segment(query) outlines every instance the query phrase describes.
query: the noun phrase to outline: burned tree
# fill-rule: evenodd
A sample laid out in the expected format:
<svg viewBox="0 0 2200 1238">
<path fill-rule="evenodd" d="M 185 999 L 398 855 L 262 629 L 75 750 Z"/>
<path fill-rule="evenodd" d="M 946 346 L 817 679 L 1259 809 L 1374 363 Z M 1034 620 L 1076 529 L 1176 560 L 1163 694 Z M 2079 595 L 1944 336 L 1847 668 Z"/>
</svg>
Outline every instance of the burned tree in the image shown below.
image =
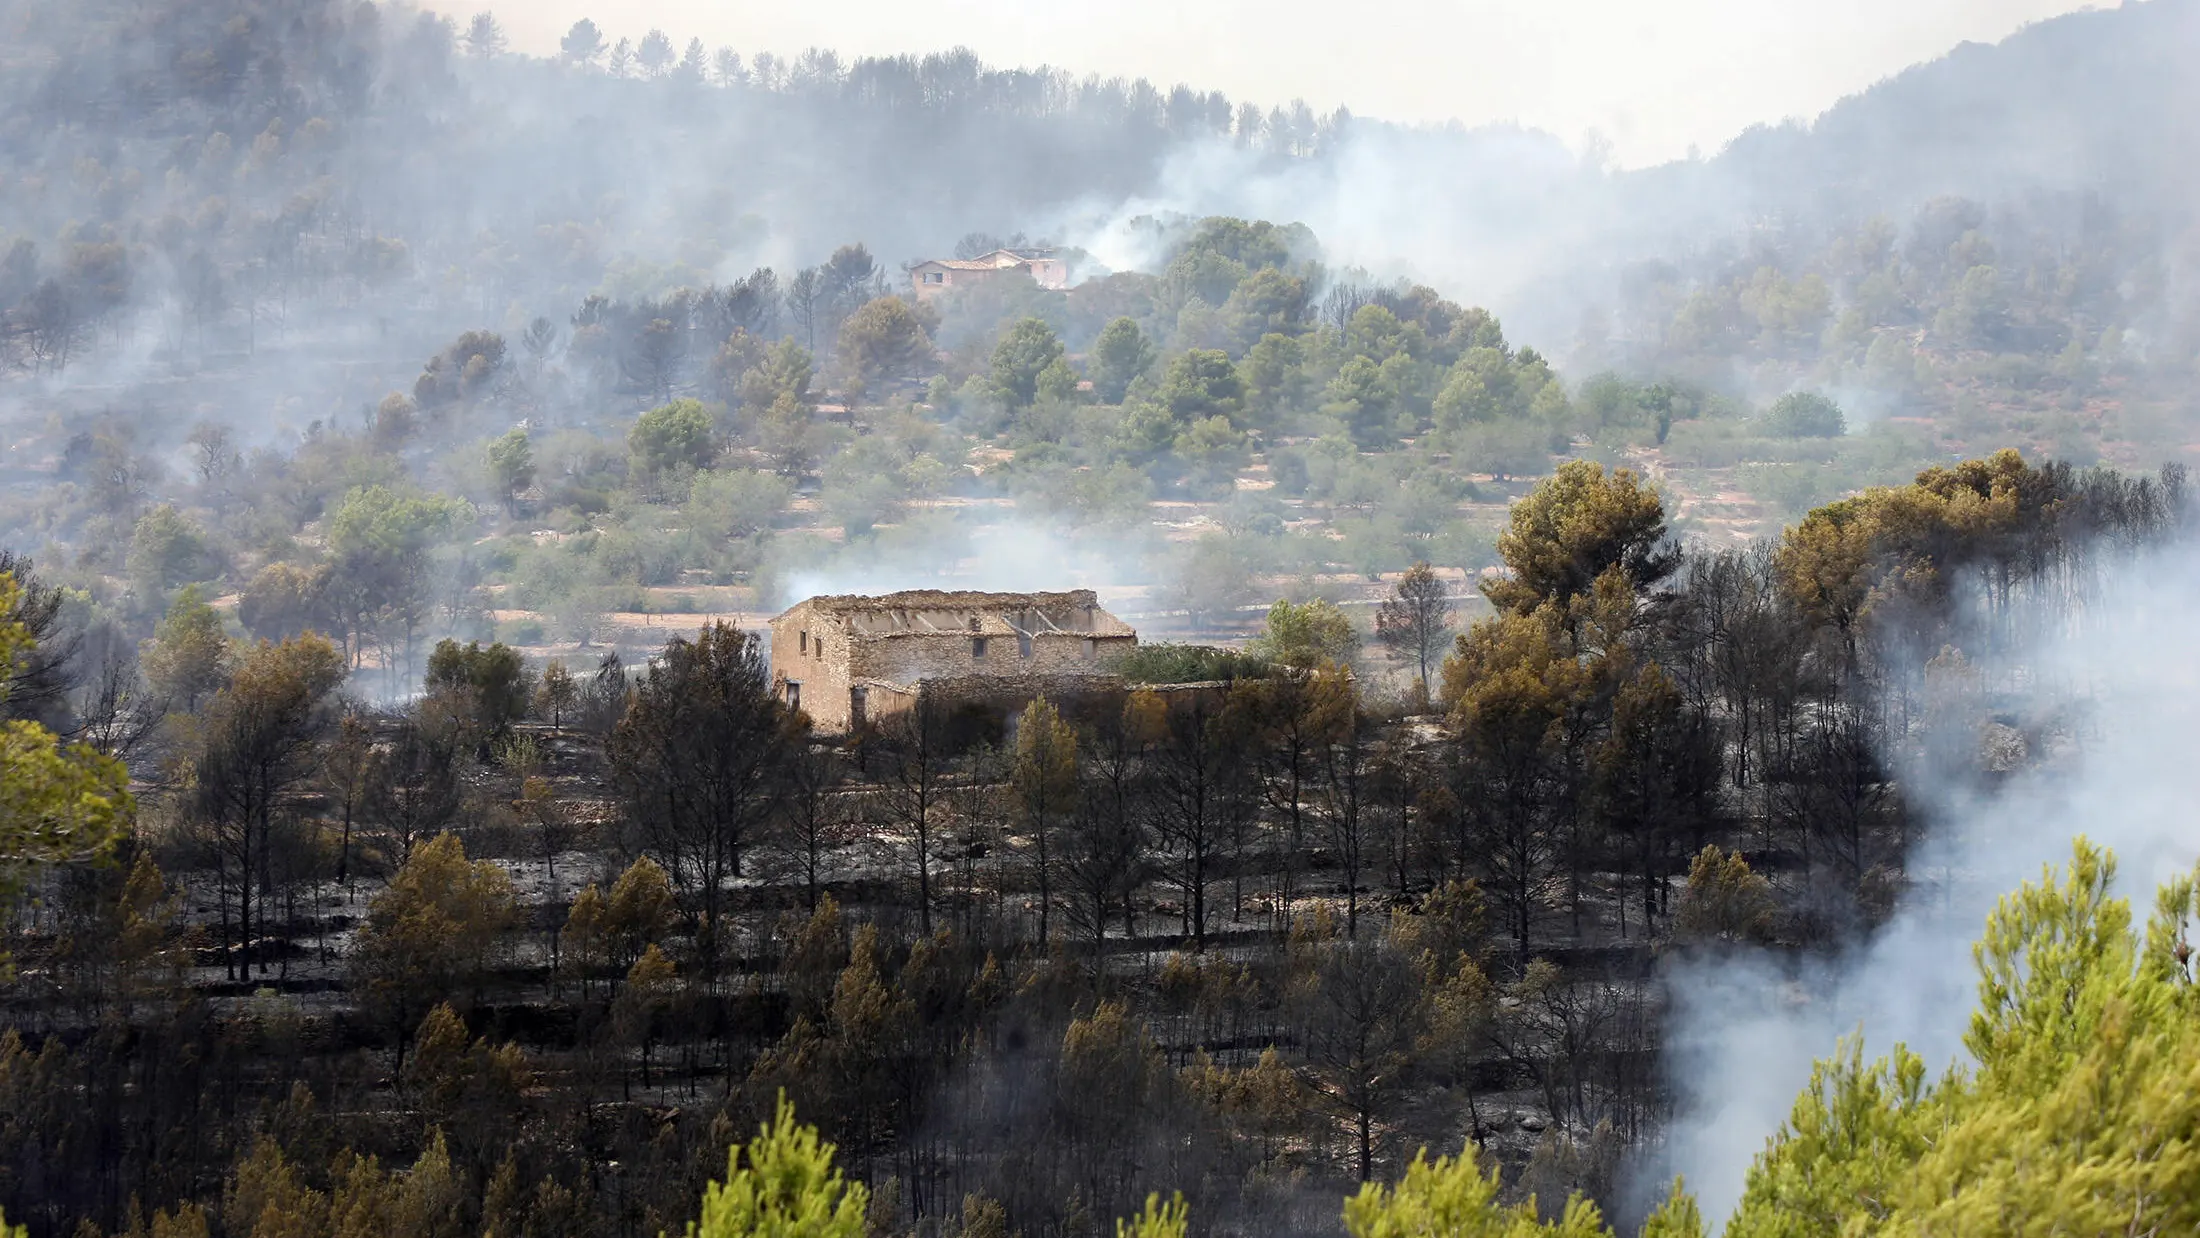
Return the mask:
<svg viewBox="0 0 2200 1238">
<path fill-rule="evenodd" d="M 610 758 L 640 849 L 663 866 L 680 892 L 705 981 L 714 981 L 727 882 L 740 875 L 742 855 L 778 810 L 798 726 L 794 715 L 773 698 L 762 654 L 756 639 L 720 621 L 704 629 L 694 641 L 676 636 L 636 684 L 632 702 L 611 736 Z"/>
</svg>

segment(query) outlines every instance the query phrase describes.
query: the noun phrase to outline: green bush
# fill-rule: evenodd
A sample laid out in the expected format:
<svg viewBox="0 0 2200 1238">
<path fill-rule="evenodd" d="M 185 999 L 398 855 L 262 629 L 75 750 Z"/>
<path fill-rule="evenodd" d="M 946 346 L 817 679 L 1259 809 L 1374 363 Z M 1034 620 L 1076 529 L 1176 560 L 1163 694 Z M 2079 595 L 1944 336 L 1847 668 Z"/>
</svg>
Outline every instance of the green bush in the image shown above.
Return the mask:
<svg viewBox="0 0 2200 1238">
<path fill-rule="evenodd" d="M 1137 646 L 1121 654 L 1109 668 L 1133 684 L 1159 685 L 1206 682 L 1265 677 L 1272 672 L 1272 665 L 1265 659 L 1243 651 L 1203 645 L 1168 643 L 1152 643 Z"/>
<path fill-rule="evenodd" d="M 498 625 L 497 634 L 500 641 L 513 645 L 537 645 L 543 643 L 545 636 L 545 625 L 536 617 L 506 621 Z"/>
<path fill-rule="evenodd" d="M 1809 392 L 1792 392 L 1779 398 L 1760 419 L 1760 431 L 1768 436 L 1788 438 L 1839 438 L 1847 433 L 1845 416 L 1837 404 L 1821 395 Z"/>
<path fill-rule="evenodd" d="M 700 1220 L 687 1226 L 687 1238 L 862 1238 L 867 1232 L 868 1189 L 861 1183 L 847 1180 L 834 1164 L 834 1145 L 821 1141 L 815 1128 L 795 1122 L 792 1107 L 782 1094 L 774 1120 L 746 1145 L 729 1148 L 725 1181 L 709 1183 L 703 1195 Z"/>
</svg>

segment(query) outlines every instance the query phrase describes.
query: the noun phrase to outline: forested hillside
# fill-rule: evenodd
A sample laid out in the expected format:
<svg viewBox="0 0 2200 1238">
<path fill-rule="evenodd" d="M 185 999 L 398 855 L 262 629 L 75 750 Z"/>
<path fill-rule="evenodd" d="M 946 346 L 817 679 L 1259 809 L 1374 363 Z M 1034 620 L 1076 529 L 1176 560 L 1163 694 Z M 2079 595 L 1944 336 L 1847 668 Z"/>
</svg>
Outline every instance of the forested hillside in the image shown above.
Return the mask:
<svg viewBox="0 0 2200 1238">
<path fill-rule="evenodd" d="M 2183 579 L 2194 341 L 2182 127 L 2192 2 L 2075 15 L 1904 73 L 1807 124 L 1750 133 L 1713 159 L 1621 173 L 1532 132 L 1428 129 L 945 54 L 848 62 L 821 48 L 793 59 L 581 21 L 551 58 L 513 53 L 497 23 L 341 0 L 0 0 L 0 1207 L 35 1238 L 662 1234 L 784 1232 L 982 1238 L 1309 1232 L 1372 1235 L 1701 1230 L 1666 1175 L 1704 1067 L 1681 996 L 1690 974 L 1757 975 L 1787 1005 L 1904 908 L 1960 906 L 1980 880 L 1951 842 L 2035 771 L 2076 780 L 2121 720 L 2080 669 L 2037 659 L 2045 634 L 2099 633 L 2132 577 Z M 1928 1087 L 1914 1057 L 1833 1057 L 1754 1169 L 1731 1233 L 1990 1229 L 2013 1208 L 2091 1233 L 2114 1215 L 2176 1222 L 2185 884 L 2140 942 L 2088 847 L 2063 885 L 2024 893 L 1990 924 L 1971 1072 Z M 940 586 L 1095 589 L 1142 637 L 1104 698 L 909 716 L 827 737 L 777 693 L 759 628 L 802 596 Z M 1067 262 L 1066 287 L 1011 273 L 945 290 L 911 284 L 911 262 L 1011 250 Z M 2074 1155 L 2035 1129 L 2037 1114 L 2098 1141 L 2097 1191 L 2056 1194 L 2031 1167 Z"/>
<path fill-rule="evenodd" d="M 10 358 L 87 412 L 159 408 L 148 445 L 180 468 L 184 433 L 202 418 L 247 443 L 292 442 L 313 424 L 351 424 L 390 390 L 408 388 L 420 360 L 469 329 L 500 334 L 517 356 L 529 325 L 547 319 L 560 335 L 538 338 L 538 354 L 561 354 L 584 302 L 658 303 L 683 288 L 726 287 L 764 268 L 790 302 L 777 327 L 855 306 L 813 280 L 854 275 L 899 287 L 903 263 L 1019 236 L 1072 251 L 1080 277 L 1162 270 L 1182 229 L 1212 214 L 1303 222 L 1322 240 L 1301 250 L 1309 294 L 1425 282 L 1460 304 L 1484 304 L 1561 367 L 1576 393 L 1595 374 L 1701 389 L 1738 417 L 1800 389 L 1829 394 L 1868 432 L 1827 443 L 1733 442 L 1746 428 L 1684 434 L 1670 453 L 1670 484 L 1702 502 L 1709 530 L 1761 531 L 1853 486 L 2005 444 L 2148 467 L 2183 448 L 2191 318 L 2179 257 L 2187 231 L 2184 129 L 2134 119 L 2184 112 L 2176 49 L 2190 44 L 2191 4 L 2167 0 L 2032 27 L 1995 48 L 1967 47 L 1860 94 L 1809 124 L 1753 131 L 1715 158 L 1622 174 L 1573 158 L 1532 132 L 1411 130 L 1296 105 L 1258 105 L 1188 88 L 989 68 L 965 53 L 847 63 L 824 49 L 787 61 L 741 49 L 579 26 L 550 62 L 514 55 L 494 23 L 450 23 L 395 7 L 18 5 L 7 11 L 8 191 L 0 207 Z M 1164 351 L 1216 341 L 1179 294 L 1124 306 Z M 1658 444 L 1596 421 L 1564 427 L 1607 446 Z M 1093 329 L 1041 308 L 1078 355 Z M 859 243 L 872 264 L 827 271 L 835 250 Z M 1197 300 L 1218 309 L 1229 289 L 1208 280 Z M 1322 384 L 1285 396 L 1311 412 Z"/>
<path fill-rule="evenodd" d="M 2008 767 L 2009 742 L 1967 747 L 2012 721 L 2053 751 L 2078 738 L 2053 716 L 2009 718 L 2003 696 L 1948 693 L 1964 645 L 1982 660 L 2035 625 L 2073 622 L 2105 573 L 2184 527 L 2184 484 L 2028 465 L 2008 452 L 1818 510 L 1773 545 L 1685 554 L 1670 541 L 1659 498 L 1630 473 L 1570 462 L 1511 509 L 1484 617 L 1447 642 L 1454 610 L 1425 570 L 1401 579 L 1376 628 L 1390 654 L 1438 660 L 1430 705 L 1381 699 L 1353 623 L 1330 602 L 1278 603 L 1242 653 L 1153 645 L 1118 667 L 1135 685 L 1111 705 L 1065 714 L 1041 699 L 1004 730 L 928 709 L 841 740 L 814 739 L 774 693 L 756 638 L 723 624 L 669 640 L 643 668 L 532 666 L 508 646 L 441 642 L 426 660 L 424 696 L 379 710 L 346 693 L 347 654 L 313 631 L 243 644 L 188 590 L 168 610 L 137 674 L 69 643 L 70 595 L 15 564 L 11 851 L 23 859 L 0 1075 L 9 1214 L 48 1232 L 133 1232 L 143 1209 L 160 1231 L 267 1234 L 348 1198 L 407 1233 L 656 1231 L 678 1224 L 728 1141 L 787 1096 L 839 1144 L 880 1232 L 1084 1232 L 1160 1187 L 1183 1191 L 1203 1232 L 1325 1231 L 1345 1184 L 1394 1177 L 1421 1147 L 1477 1146 L 1547 1205 L 1577 1190 L 1625 1217 L 1635 1159 L 1655 1144 L 1671 1098 L 1660 1072 L 1660 954 L 1768 945 L 1799 958 L 1885 916 L 1910 882 L 1907 844 L 1925 829 L 1899 774 L 1912 753 L 1971 752 L 1934 770 L 1988 788 Z M 1170 696 L 1135 686 L 1221 676 L 1221 686 Z"/>
<path fill-rule="evenodd" d="M 2193 239 L 2191 130 L 2162 120 L 2190 110 L 2192 88 L 2182 59 L 2200 37 L 2200 8 L 2165 0 L 2045 21 L 1992 48 L 1968 45 L 1848 99 L 1814 121 L 1747 132 L 1717 158 L 1644 171 L 1628 178 L 1629 239 L 1600 252 L 1598 270 L 1577 277 L 1590 292 L 1573 365 L 1683 375 L 1764 401 L 1798 387 L 1836 393 L 1855 421 L 1893 427 L 1929 450 L 1977 451 L 2005 444 L 2037 446 L 2069 459 L 2143 460 L 2182 453 L 2190 439 L 2195 300 L 2185 261 Z M 1779 468 L 1795 458 L 1693 442 L 1676 454 L 1701 467 L 1755 457 L 1745 487 L 1796 512 L 1860 480 L 1853 457 L 1832 456 L 1833 470 Z"/>
<path fill-rule="evenodd" d="M 11 261 L 10 305 L 53 277 L 67 293 L 78 333 L 113 326 L 124 305 L 166 311 L 145 323 L 188 357 L 251 346 L 263 316 L 266 339 L 401 316 L 498 328 L 514 305 L 541 310 L 596 290 L 653 295 L 769 263 L 790 273 L 846 242 L 865 241 L 895 263 L 946 251 L 966 232 L 1035 227 L 1083 197 L 1115 202 L 1153 191 L 1160 163 L 1174 146 L 1219 135 L 1288 158 L 1313 155 L 1336 127 L 1300 107 L 1264 111 L 1185 88 L 1076 78 L 1051 70 L 993 70 L 965 52 L 851 64 L 824 50 L 787 63 L 653 40 L 576 43 L 561 63 L 507 55 L 494 24 L 474 32 L 405 8 L 331 2 L 302 4 L 10 6 L 7 233 L 26 244 Z M 35 360 L 65 362 L 45 324 Z M 121 246 L 107 256 L 80 252 L 84 245 Z"/>
</svg>

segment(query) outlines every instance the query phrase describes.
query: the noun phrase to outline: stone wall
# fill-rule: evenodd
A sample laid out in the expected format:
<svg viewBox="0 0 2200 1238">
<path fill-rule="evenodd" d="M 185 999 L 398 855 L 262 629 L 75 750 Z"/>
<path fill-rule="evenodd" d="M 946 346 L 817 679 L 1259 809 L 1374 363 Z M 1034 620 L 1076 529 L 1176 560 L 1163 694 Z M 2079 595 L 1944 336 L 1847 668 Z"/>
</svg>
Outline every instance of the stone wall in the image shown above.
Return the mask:
<svg viewBox="0 0 2200 1238">
<path fill-rule="evenodd" d="M 1091 590 L 1053 594 L 990 594 L 914 591 L 879 598 L 819 597 L 799 603 L 773 620 L 770 650 L 775 692 L 803 710 L 819 733 L 837 734 L 905 712 L 917 684 L 932 685 L 963 712 L 1001 714 L 1016 711 L 1036 695 L 1082 697 L 1095 679 L 1116 680 L 1103 669 L 1138 640 L 1133 630 L 1099 608 Z"/>
<path fill-rule="evenodd" d="M 1010 629 L 969 634 L 907 634 L 851 639 L 848 673 L 851 678 L 877 678 L 905 684 L 926 679 L 977 677 L 1011 678 L 1036 674 L 1099 674 L 1117 652 L 1135 645 L 1135 636 L 1090 636 L 1043 632 L 1026 636 Z"/>
<path fill-rule="evenodd" d="M 1093 725 L 1119 715 L 1127 689 L 1121 677 L 1110 674 L 1034 674 L 929 678 L 917 685 L 928 707 L 937 709 L 948 734 L 948 746 L 957 750 L 982 743 L 1004 746 L 1014 743 L 1016 720 L 1033 701 L 1044 695 L 1072 724 Z"/>
<path fill-rule="evenodd" d="M 773 620 L 770 650 L 774 689 L 782 699 L 795 703 L 811 718 L 814 728 L 821 733 L 843 733 L 850 726 L 850 648 L 845 629 L 831 613 L 823 613 L 806 601 Z M 797 695 L 788 685 L 799 685 L 798 702 L 789 699 Z"/>
</svg>

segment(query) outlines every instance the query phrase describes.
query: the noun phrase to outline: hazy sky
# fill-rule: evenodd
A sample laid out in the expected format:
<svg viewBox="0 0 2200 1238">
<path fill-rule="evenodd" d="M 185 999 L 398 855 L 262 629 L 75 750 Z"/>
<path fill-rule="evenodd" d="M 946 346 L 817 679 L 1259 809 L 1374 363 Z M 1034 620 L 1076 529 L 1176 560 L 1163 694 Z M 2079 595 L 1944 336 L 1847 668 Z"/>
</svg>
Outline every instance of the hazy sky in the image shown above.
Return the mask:
<svg viewBox="0 0 2200 1238">
<path fill-rule="evenodd" d="M 1189 84 L 1268 104 L 1302 97 L 1323 112 L 1341 103 L 1357 113 L 1402 120 L 1518 121 L 1579 144 L 1592 129 L 1605 136 L 1620 163 L 1633 165 L 1681 156 L 1693 144 L 1710 154 L 1750 123 L 1815 114 L 1842 96 L 1966 40 L 1996 41 L 2030 21 L 2091 6 L 2075 0 L 1374 0 L 1321 4 L 1242 0 L 769 0 L 530 0 L 495 10 L 517 49 L 546 53 L 575 18 L 591 16 L 612 40 L 660 27 L 676 39 L 786 55 L 816 44 L 851 55 L 936 51 L 963 43 L 996 65 L 1039 65 Z M 484 1 L 429 0 L 432 8 L 464 18 Z"/>
</svg>

